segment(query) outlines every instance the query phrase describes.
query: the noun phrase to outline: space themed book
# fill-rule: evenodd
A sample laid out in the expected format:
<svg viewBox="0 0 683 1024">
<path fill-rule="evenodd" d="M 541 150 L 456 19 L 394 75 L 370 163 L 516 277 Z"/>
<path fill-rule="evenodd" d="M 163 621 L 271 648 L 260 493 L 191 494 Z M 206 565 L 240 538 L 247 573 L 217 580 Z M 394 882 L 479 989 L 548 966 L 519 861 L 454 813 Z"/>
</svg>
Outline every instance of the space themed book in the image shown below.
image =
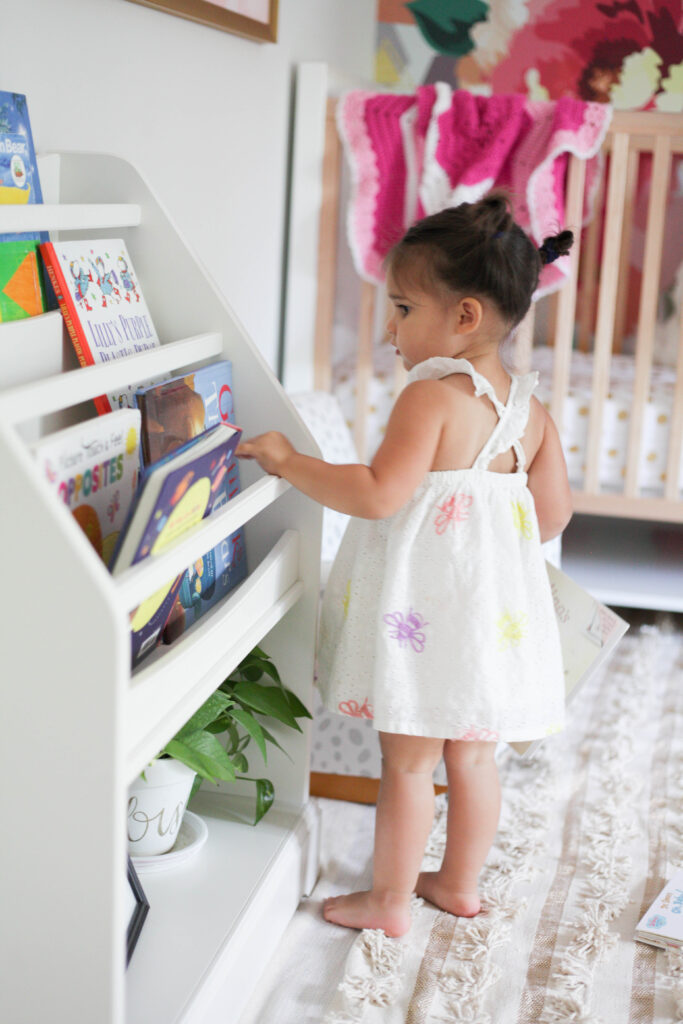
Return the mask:
<svg viewBox="0 0 683 1024">
<path fill-rule="evenodd" d="M 136 400 L 142 416 L 141 425 L 143 463 L 149 464 L 185 443 L 199 433 L 221 422 L 233 422 L 235 418 L 233 391 L 232 365 L 229 360 L 219 360 L 155 386 L 139 389 L 136 393 Z M 248 573 L 244 532 L 241 527 L 188 567 L 175 604 L 164 631 L 163 640 L 170 643 L 244 579 Z M 214 503 L 214 508 L 220 507 L 240 492 L 239 464 L 233 455 L 222 486 Z"/>
<path fill-rule="evenodd" d="M 0 204 L 21 205 L 43 202 L 35 151 L 28 111 L 26 95 L 0 90 Z M 47 240 L 47 233 L 26 232 L 22 233 L 0 234 L 0 241 Z"/>
<path fill-rule="evenodd" d="M 204 518 L 210 514 L 220 490 L 242 431 L 231 424 L 219 424 L 143 470 L 139 487 L 113 556 L 110 568 L 115 576 L 145 558 L 158 555 Z M 134 667 L 157 645 L 172 609 L 186 573 L 182 572 L 159 589 L 131 612 L 132 663 Z"/>
<path fill-rule="evenodd" d="M 54 291 L 70 337 L 81 366 L 101 364 L 141 353 L 160 344 L 131 259 L 125 244 L 121 239 L 44 242 L 40 248 L 46 272 Z M 134 407 L 133 394 L 140 383 L 136 382 L 120 393 L 99 396 L 94 399 L 97 411 L 101 414 L 120 407 Z"/>
</svg>

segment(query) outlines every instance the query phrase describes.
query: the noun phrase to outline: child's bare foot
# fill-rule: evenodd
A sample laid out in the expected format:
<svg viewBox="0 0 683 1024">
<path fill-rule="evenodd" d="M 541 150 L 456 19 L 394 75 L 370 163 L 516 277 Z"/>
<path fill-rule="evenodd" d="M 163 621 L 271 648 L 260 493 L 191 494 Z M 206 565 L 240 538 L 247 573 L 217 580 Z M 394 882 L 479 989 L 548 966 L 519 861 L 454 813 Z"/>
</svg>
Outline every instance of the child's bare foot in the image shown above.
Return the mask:
<svg viewBox="0 0 683 1024">
<path fill-rule="evenodd" d="M 444 884 L 439 872 L 423 872 L 419 875 L 416 887 L 417 895 L 426 899 L 441 909 L 456 916 L 471 917 L 475 916 L 481 911 L 481 903 L 477 892 L 462 892 L 454 891 Z"/>
<path fill-rule="evenodd" d="M 364 891 L 325 900 L 323 906 L 323 916 L 327 921 L 351 928 L 364 929 L 382 929 L 388 937 L 398 937 L 403 935 L 409 930 L 411 921 L 409 899 L 395 894 L 377 894 L 372 891 Z"/>
</svg>

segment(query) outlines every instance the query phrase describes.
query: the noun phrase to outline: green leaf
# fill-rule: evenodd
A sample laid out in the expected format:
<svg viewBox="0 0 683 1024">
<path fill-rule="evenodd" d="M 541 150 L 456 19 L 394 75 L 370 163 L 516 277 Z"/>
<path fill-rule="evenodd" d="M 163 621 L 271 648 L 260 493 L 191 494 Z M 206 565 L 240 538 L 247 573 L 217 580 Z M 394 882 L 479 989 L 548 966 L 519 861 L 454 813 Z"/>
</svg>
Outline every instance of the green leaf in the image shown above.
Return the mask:
<svg viewBox="0 0 683 1024">
<path fill-rule="evenodd" d="M 232 756 L 232 763 L 236 771 L 242 774 L 246 773 L 249 769 L 247 760 L 244 754 L 238 753 Z"/>
<path fill-rule="evenodd" d="M 206 731 L 212 734 L 221 734 L 226 731 L 227 727 L 225 723 L 222 718 L 204 727 Z"/>
<path fill-rule="evenodd" d="M 229 754 L 233 753 L 239 746 L 241 738 L 238 729 L 231 720 L 225 727 L 224 730 L 229 738 L 229 740 L 226 744 Z M 231 715 L 234 714 L 234 710 L 241 711 L 241 708 L 238 707 L 231 710 Z"/>
<path fill-rule="evenodd" d="M 264 760 L 267 760 L 266 743 L 262 728 L 258 721 L 247 710 L 234 708 L 232 712 L 232 716 L 246 731 L 249 735 L 257 744 Z"/>
<path fill-rule="evenodd" d="M 230 705 L 230 698 L 219 691 L 215 691 L 176 734 L 176 738 L 184 737 L 188 734 L 203 730 L 210 724 L 218 719 L 222 713 Z"/>
<path fill-rule="evenodd" d="M 256 791 L 257 795 L 256 804 L 256 813 L 254 823 L 255 826 L 263 817 L 272 805 L 274 797 L 274 788 L 272 783 L 267 779 L 253 779 L 256 785 Z"/>
<path fill-rule="evenodd" d="M 301 730 L 291 710 L 286 697 L 278 688 L 247 682 L 241 682 L 234 687 L 234 696 L 238 702 L 251 708 L 260 713 L 276 719 L 297 731 Z"/>
<path fill-rule="evenodd" d="M 290 690 L 286 690 L 285 693 L 290 708 L 295 717 L 304 717 L 312 719 L 312 715 L 296 695 Z"/>
<path fill-rule="evenodd" d="M 210 781 L 221 779 L 228 781 L 234 781 L 236 776 L 235 770 L 230 759 L 225 750 L 215 736 L 202 731 L 189 734 L 181 740 L 174 738 L 165 746 L 164 751 L 181 761 L 194 770 L 204 778 Z"/>
<path fill-rule="evenodd" d="M 251 665 L 241 669 L 241 674 L 244 679 L 248 681 L 255 682 L 262 678 L 263 672 L 258 665 Z"/>
<path fill-rule="evenodd" d="M 269 675 L 280 687 L 282 685 L 279 673 L 274 664 L 269 661 L 263 661 L 260 663 L 263 673 Z"/>
<path fill-rule="evenodd" d="M 274 745 L 291 761 L 293 761 L 291 757 L 272 734 L 262 725 L 262 730 L 266 741 Z"/>
<path fill-rule="evenodd" d="M 406 5 L 413 15 L 421 33 L 429 45 L 439 53 L 455 57 L 463 56 L 473 50 L 475 45 L 469 33 L 473 25 L 486 20 L 489 12 L 489 3 L 484 0 L 414 0 Z"/>
</svg>

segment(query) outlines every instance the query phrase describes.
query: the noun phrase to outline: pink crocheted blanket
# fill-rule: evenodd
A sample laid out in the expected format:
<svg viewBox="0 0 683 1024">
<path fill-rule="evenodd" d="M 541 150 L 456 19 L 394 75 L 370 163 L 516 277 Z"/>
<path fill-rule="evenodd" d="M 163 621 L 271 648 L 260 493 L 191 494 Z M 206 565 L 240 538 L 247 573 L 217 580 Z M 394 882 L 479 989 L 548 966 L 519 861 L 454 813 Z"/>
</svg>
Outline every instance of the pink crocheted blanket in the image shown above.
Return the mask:
<svg viewBox="0 0 683 1024">
<path fill-rule="evenodd" d="M 364 279 L 379 283 L 384 279 L 383 260 L 390 248 L 417 219 L 450 206 L 478 200 L 494 187 L 504 187 L 510 196 L 515 219 L 537 243 L 567 226 L 576 231 L 581 225 L 565 225 L 565 183 L 569 153 L 586 160 L 586 183 L 583 218 L 589 219 L 602 165 L 600 149 L 612 116 L 611 106 L 566 97 L 554 102 L 533 102 L 520 94 L 481 96 L 440 83 L 418 88 L 414 95 L 393 95 L 357 90 L 344 94 L 338 105 L 338 126 L 352 171 L 352 191 L 348 212 L 348 235 L 357 270 Z M 543 268 L 535 298 L 558 289 L 569 273 L 568 255 Z"/>
</svg>

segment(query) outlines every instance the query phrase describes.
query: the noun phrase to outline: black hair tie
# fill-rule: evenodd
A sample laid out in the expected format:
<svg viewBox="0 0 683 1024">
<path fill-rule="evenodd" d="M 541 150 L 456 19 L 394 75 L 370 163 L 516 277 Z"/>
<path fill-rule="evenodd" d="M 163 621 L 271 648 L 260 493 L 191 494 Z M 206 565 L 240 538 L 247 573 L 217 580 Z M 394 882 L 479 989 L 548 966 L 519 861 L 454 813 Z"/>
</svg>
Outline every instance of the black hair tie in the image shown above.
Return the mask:
<svg viewBox="0 0 683 1024">
<path fill-rule="evenodd" d="M 546 265 L 553 262 L 559 258 L 562 254 L 555 244 L 553 240 L 545 240 L 539 250 L 545 254 L 545 261 Z"/>
</svg>

